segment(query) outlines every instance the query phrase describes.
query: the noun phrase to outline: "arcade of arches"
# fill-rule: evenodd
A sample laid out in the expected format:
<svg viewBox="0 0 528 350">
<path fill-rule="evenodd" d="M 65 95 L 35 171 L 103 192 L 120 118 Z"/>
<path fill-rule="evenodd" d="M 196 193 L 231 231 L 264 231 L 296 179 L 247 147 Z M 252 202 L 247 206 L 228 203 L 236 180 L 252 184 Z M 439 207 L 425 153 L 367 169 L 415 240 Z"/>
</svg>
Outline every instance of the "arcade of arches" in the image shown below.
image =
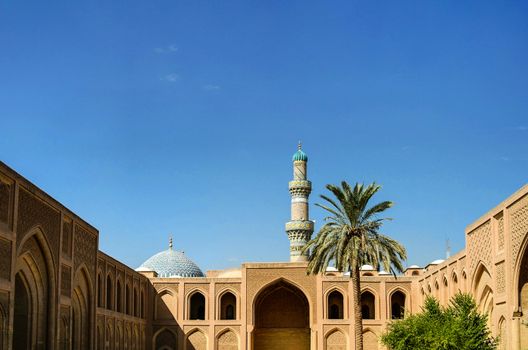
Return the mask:
<svg viewBox="0 0 528 350">
<path fill-rule="evenodd" d="M 133 269 L 98 250 L 99 231 L 5 165 L 0 162 L 0 350 L 14 349 L 203 350 L 269 350 L 273 349 L 332 350 L 353 349 L 354 339 L 352 319 L 351 282 L 347 274 L 332 270 L 318 276 L 306 275 L 306 262 L 246 263 L 235 269 L 208 271 L 204 277 L 158 275 L 155 270 Z M 528 187 L 526 185 L 465 229 L 466 248 L 446 260 L 436 260 L 424 267 L 412 266 L 396 278 L 367 266 L 362 269 L 361 311 L 364 322 L 365 350 L 382 349 L 377 340 L 388 323 L 418 311 L 427 295 L 433 295 L 445 304 L 458 291 L 472 293 L 481 311 L 489 314 L 489 325 L 493 333 L 501 336 L 500 349 L 528 349 Z"/>
</svg>

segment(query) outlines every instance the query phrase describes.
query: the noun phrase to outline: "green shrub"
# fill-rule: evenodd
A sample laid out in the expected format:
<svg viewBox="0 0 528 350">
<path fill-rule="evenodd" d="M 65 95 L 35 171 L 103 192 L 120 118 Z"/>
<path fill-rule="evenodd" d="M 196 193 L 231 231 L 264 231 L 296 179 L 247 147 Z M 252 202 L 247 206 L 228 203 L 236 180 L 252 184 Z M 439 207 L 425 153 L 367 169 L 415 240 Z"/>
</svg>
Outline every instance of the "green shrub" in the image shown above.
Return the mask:
<svg viewBox="0 0 528 350">
<path fill-rule="evenodd" d="M 427 297 L 421 313 L 414 314 L 401 321 L 396 321 L 390 324 L 387 331 L 381 338 L 382 343 L 392 350 L 493 350 L 497 348 L 497 339 L 492 337 L 487 325 L 487 316 L 479 313 L 475 302 L 469 294 L 458 293 L 451 299 L 449 307 L 442 307 L 434 297 Z"/>
</svg>

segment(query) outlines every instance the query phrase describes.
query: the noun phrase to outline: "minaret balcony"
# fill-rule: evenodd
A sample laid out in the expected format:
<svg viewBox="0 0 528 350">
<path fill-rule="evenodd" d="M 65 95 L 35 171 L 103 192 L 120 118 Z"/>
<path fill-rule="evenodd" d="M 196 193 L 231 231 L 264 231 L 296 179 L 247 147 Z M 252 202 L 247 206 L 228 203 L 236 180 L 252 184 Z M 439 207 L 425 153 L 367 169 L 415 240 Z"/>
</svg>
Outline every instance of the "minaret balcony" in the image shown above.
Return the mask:
<svg viewBox="0 0 528 350">
<path fill-rule="evenodd" d="M 289 191 L 292 196 L 308 196 L 311 192 L 312 187 L 311 186 L 311 182 L 307 180 L 295 180 L 289 182 Z"/>
<path fill-rule="evenodd" d="M 285 224 L 285 229 L 287 232 L 290 231 L 308 231 L 313 232 L 314 230 L 314 222 L 309 220 L 293 220 L 295 221 L 290 221 Z"/>
</svg>

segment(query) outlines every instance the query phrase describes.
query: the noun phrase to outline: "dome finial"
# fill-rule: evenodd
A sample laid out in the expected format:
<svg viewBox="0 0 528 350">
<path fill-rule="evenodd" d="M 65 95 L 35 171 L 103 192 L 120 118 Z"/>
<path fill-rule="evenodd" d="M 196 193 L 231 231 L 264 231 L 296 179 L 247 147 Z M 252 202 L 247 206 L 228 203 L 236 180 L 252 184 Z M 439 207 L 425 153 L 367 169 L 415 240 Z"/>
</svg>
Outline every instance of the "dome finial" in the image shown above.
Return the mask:
<svg viewBox="0 0 528 350">
<path fill-rule="evenodd" d="M 300 140 L 298 143 L 298 149 L 295 154 L 294 152 L 293 159 L 291 160 L 296 161 L 302 161 L 307 162 L 308 158 L 306 154 L 303 152 L 302 147 L 302 143 Z"/>
<path fill-rule="evenodd" d="M 169 240 L 169 249 L 172 250 L 173 246 L 173 242 L 172 235 L 170 235 Z"/>
</svg>

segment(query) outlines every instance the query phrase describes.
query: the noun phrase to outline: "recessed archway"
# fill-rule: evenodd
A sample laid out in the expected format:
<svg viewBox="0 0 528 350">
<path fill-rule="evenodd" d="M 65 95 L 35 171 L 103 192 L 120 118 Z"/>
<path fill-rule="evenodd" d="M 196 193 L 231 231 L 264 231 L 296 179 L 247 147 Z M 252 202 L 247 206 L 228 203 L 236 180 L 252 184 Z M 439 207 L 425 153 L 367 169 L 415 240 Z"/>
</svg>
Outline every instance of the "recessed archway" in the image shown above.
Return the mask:
<svg viewBox="0 0 528 350">
<path fill-rule="evenodd" d="M 344 301 L 343 294 L 338 290 L 334 290 L 328 293 L 327 300 L 327 319 L 344 319 Z"/>
<path fill-rule="evenodd" d="M 306 350 L 310 349 L 309 303 L 305 295 L 299 288 L 284 280 L 279 280 L 263 289 L 257 296 L 254 303 L 255 321 L 254 341 L 254 350 L 267 350 L 282 349 Z"/>
<path fill-rule="evenodd" d="M 53 337 L 55 326 L 55 315 L 49 311 L 54 309 L 55 282 L 53 258 L 43 232 L 37 228 L 34 233 L 26 235 L 27 238 L 23 240 L 19 249 L 16 264 L 14 299 L 13 342 L 13 348 L 20 349 L 32 349 L 39 346 L 48 347 L 54 347 L 55 342 Z"/>
<path fill-rule="evenodd" d="M 375 298 L 374 294 L 367 290 L 366 290 L 361 293 L 361 305 L 362 319 L 375 319 Z"/>
<path fill-rule="evenodd" d="M 189 301 L 189 319 L 192 320 L 205 320 L 205 297 L 201 292 L 197 291 L 190 296 Z"/>
<path fill-rule="evenodd" d="M 400 319 L 404 318 L 405 312 L 406 298 L 406 294 L 399 290 L 397 290 L 391 294 L 390 299 L 391 315 L 391 319 Z"/>
<path fill-rule="evenodd" d="M 72 341 L 73 349 L 87 350 L 91 348 L 91 326 L 92 322 L 91 313 L 91 289 L 88 274 L 83 267 L 77 271 L 75 277 L 74 288 L 72 294 L 72 308 L 73 312 L 72 323 Z"/>
<path fill-rule="evenodd" d="M 220 313 L 219 318 L 222 320 L 232 320 L 236 319 L 236 308 L 237 300 L 235 295 L 231 291 L 226 291 L 221 295 L 220 300 Z"/>
</svg>

